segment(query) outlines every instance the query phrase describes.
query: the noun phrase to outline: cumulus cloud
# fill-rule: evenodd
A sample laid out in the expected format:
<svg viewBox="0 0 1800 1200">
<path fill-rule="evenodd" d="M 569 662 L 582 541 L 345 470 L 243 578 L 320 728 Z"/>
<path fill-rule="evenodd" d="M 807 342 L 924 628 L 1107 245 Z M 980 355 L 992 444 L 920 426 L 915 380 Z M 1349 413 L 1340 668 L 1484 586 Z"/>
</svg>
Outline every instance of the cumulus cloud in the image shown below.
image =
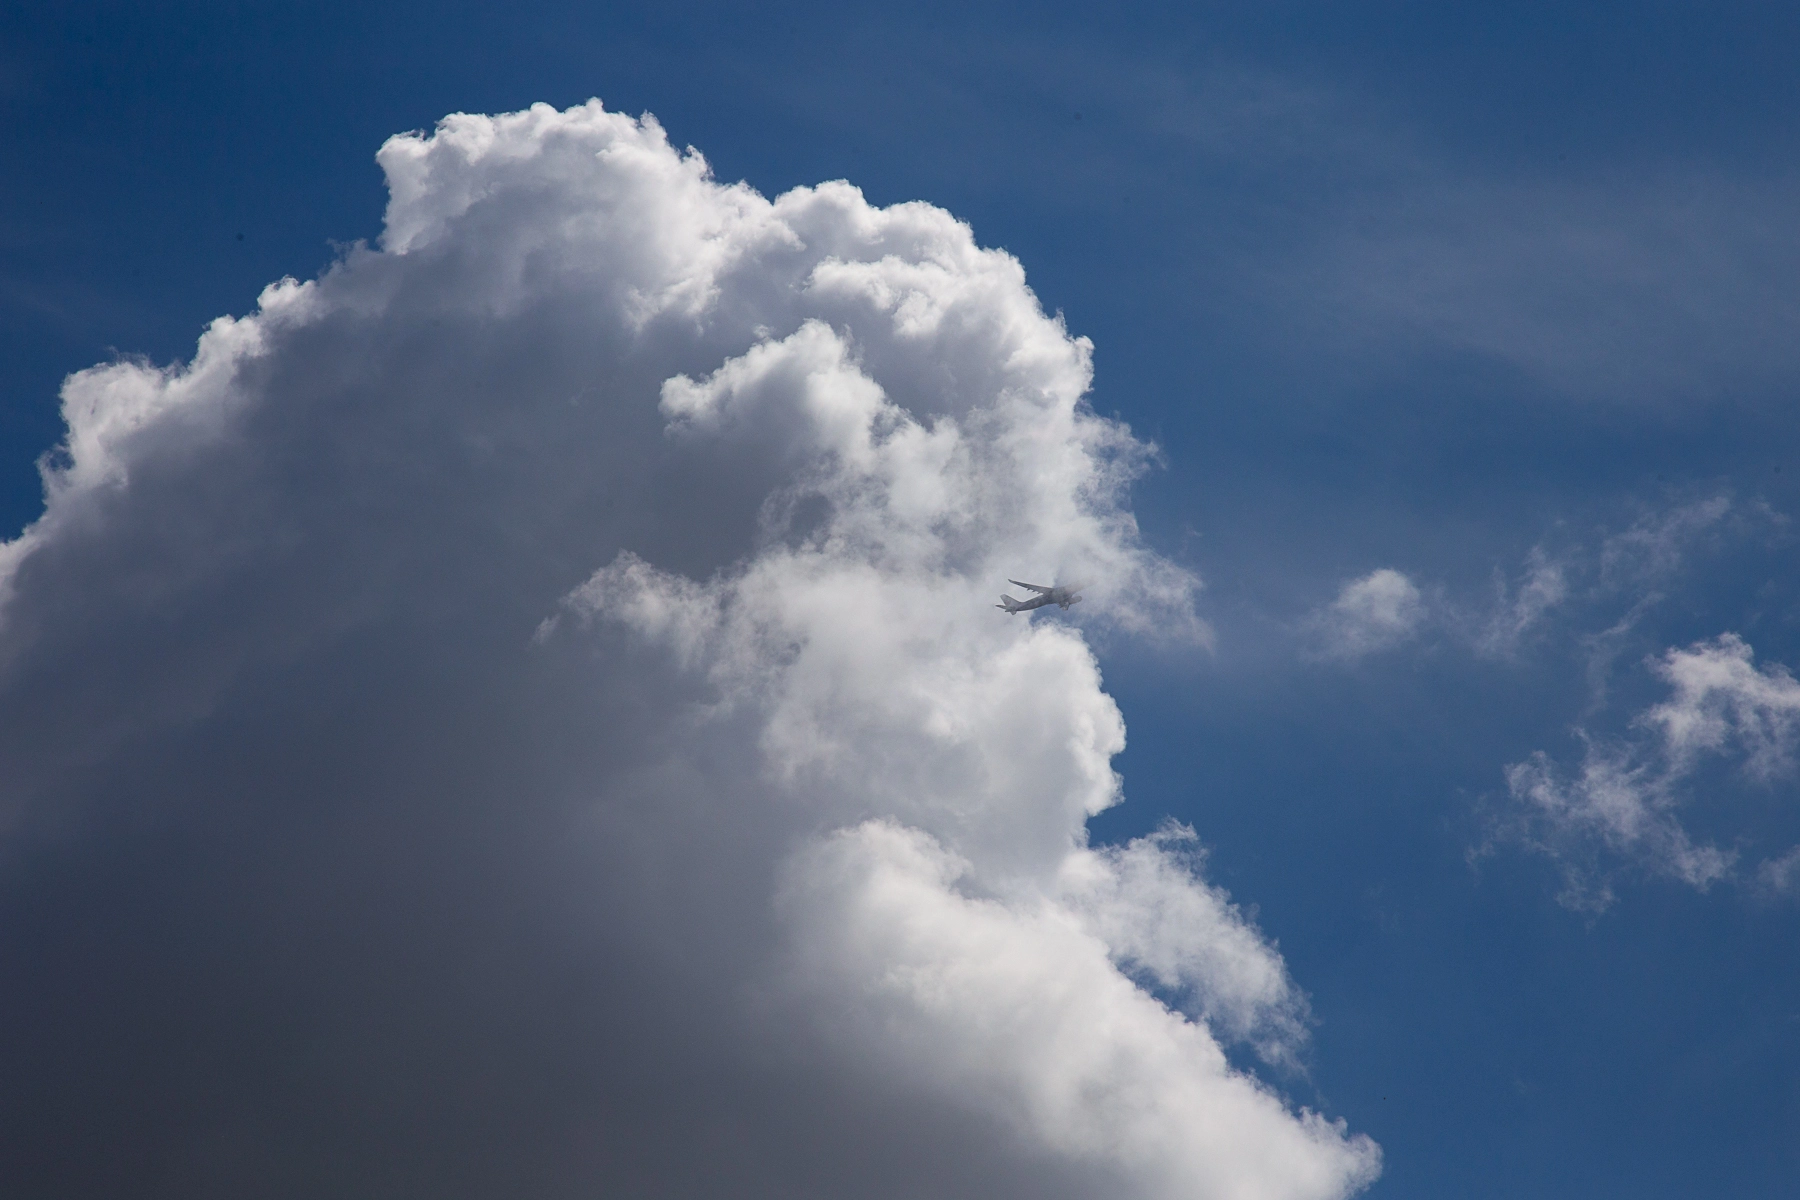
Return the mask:
<svg viewBox="0 0 1800 1200">
<path fill-rule="evenodd" d="M 45 515 L 0 553 L 0 734 L 8 867 L 0 892 L 11 993 L 5 1011 L 7 1154 L 27 1181 L 105 1195 L 591 1194 L 596 1186 L 650 1195 L 1344 1196 L 1375 1176 L 1378 1150 L 1231 1065 L 1231 1045 L 1291 1064 L 1307 1033 L 1306 1005 L 1275 948 L 1200 871 L 1193 835 L 1176 827 L 1118 848 L 1088 845 L 1086 818 L 1119 801 L 1124 724 L 1075 619 L 1202 642 L 1193 579 L 1142 546 L 1126 500 L 1146 447 L 1086 407 L 1091 347 L 1041 311 L 1017 263 L 929 204 L 875 208 L 843 182 L 766 197 L 712 180 L 702 157 L 598 105 L 457 117 L 382 147 L 391 196 L 383 237 L 310 282 L 272 285 L 251 316 L 214 322 L 189 364 L 110 363 L 69 378 L 66 446 L 46 467 Z M 998 618 L 990 595 L 1008 574 L 1090 578 L 1089 604 L 1067 617 Z"/>
<path fill-rule="evenodd" d="M 1562 899 L 1572 907 L 1601 911 L 1613 901 L 1610 872 L 1619 861 L 1704 889 L 1733 873 L 1737 852 L 1693 841 L 1676 813 L 1688 798 L 1688 783 L 1704 757 L 1724 756 L 1756 782 L 1766 783 L 1792 771 L 1796 742 L 1800 740 L 1800 686 L 1780 664 L 1758 669 L 1750 646 L 1732 633 L 1717 638 L 1666 651 L 1654 664 L 1655 673 L 1671 688 L 1670 698 L 1641 712 L 1633 721 L 1638 737 L 1611 745 L 1581 735 L 1588 745 L 1579 771 L 1567 775 L 1541 751 L 1505 770 L 1511 796 L 1520 804 L 1522 837 L 1558 861 L 1566 878 Z M 1784 888 L 1791 874 L 1785 858 L 1764 863 L 1759 870 L 1765 884 Z"/>
<path fill-rule="evenodd" d="M 1332 603 L 1312 613 L 1307 624 L 1321 643 L 1326 657 L 1351 659 L 1393 647 L 1413 635 L 1427 612 L 1419 589 L 1404 573 L 1383 567 L 1344 585 Z"/>
</svg>

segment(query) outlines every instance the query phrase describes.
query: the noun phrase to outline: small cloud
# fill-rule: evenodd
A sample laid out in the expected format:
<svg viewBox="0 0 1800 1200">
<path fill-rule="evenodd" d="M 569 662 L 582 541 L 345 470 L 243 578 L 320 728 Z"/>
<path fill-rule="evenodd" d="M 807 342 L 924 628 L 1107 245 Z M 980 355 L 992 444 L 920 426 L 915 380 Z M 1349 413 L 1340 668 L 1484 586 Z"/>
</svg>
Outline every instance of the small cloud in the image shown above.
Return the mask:
<svg viewBox="0 0 1800 1200">
<path fill-rule="evenodd" d="M 1346 583 L 1332 603 L 1314 612 L 1307 623 L 1323 644 L 1323 657 L 1353 659 L 1396 646 L 1414 634 L 1427 613 L 1421 591 L 1405 574 L 1390 568 L 1380 568 L 1366 576 Z"/>
<path fill-rule="evenodd" d="M 1660 580 L 1676 572 L 1696 537 L 1719 523 L 1732 509 L 1730 497 L 1718 495 L 1643 518 L 1625 532 L 1608 537 L 1603 543 L 1600 555 L 1600 571 L 1603 584 L 1620 587 Z"/>
<path fill-rule="evenodd" d="M 1699 754 L 1724 752 L 1734 744 L 1745 755 L 1745 770 L 1765 782 L 1791 770 L 1796 741 L 1800 736 L 1800 683 L 1779 663 L 1761 671 L 1755 666 L 1753 649 L 1737 635 L 1728 633 L 1682 650 L 1669 650 L 1655 668 L 1658 674 L 1674 688 L 1674 697 L 1643 714 L 1638 723 L 1659 729 L 1672 770 L 1686 772 Z"/>
<path fill-rule="evenodd" d="M 1731 756 L 1750 779 L 1763 784 L 1792 771 L 1800 731 L 1800 683 L 1780 664 L 1758 669 L 1751 646 L 1734 634 L 1667 650 L 1651 667 L 1673 690 L 1669 699 L 1642 712 L 1630 722 L 1638 737 L 1615 745 L 1605 745 L 1577 730 L 1587 747 L 1578 772 L 1564 772 L 1541 751 L 1505 768 L 1511 798 L 1518 803 L 1511 834 L 1559 863 L 1566 884 L 1559 899 L 1571 908 L 1600 912 L 1613 901 L 1609 875 L 1624 864 L 1682 881 L 1702 891 L 1733 874 L 1736 853 L 1693 841 L 1676 814 L 1688 797 L 1687 783 L 1704 756 Z M 1770 891 L 1786 891 L 1800 883 L 1800 847 L 1782 858 L 1763 863 L 1757 878 Z"/>
<path fill-rule="evenodd" d="M 1781 856 L 1761 863 L 1757 873 L 1758 884 L 1768 893 L 1778 895 L 1790 895 L 1800 892 L 1800 844 Z"/>
<path fill-rule="evenodd" d="M 1549 559 L 1540 548 L 1534 548 L 1527 559 L 1525 575 L 1514 590 L 1509 589 L 1503 580 L 1497 580 L 1499 605 L 1475 639 L 1476 652 L 1487 657 L 1504 657 L 1514 653 L 1525 634 L 1551 610 L 1566 599 L 1569 591 L 1563 567 Z"/>
<path fill-rule="evenodd" d="M 1625 859 L 1650 872 L 1675 878 L 1702 891 L 1731 873 L 1736 855 L 1710 845 L 1696 845 L 1673 813 L 1677 800 L 1668 775 L 1636 762 L 1631 752 L 1600 748 L 1590 741 L 1579 772 L 1569 777 L 1540 752 L 1505 769 L 1511 797 L 1523 807 L 1519 832 L 1527 843 L 1557 861 L 1565 881 L 1558 901 L 1577 911 L 1600 912 L 1614 900 L 1608 860 Z"/>
</svg>

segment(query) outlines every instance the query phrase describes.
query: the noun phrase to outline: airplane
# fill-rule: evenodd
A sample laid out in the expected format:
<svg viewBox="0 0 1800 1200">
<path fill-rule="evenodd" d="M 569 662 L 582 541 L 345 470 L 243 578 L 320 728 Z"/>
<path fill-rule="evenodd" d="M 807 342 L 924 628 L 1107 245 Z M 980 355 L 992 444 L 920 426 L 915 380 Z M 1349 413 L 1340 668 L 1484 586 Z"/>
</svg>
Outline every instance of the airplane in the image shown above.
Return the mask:
<svg viewBox="0 0 1800 1200">
<path fill-rule="evenodd" d="M 1002 595 L 1000 604 L 996 605 L 1010 615 L 1054 604 L 1066 611 L 1072 605 L 1081 601 L 1080 592 L 1085 585 L 1042 586 L 1009 579 L 1010 583 L 1038 594 L 1022 602 L 1006 595 Z"/>
</svg>

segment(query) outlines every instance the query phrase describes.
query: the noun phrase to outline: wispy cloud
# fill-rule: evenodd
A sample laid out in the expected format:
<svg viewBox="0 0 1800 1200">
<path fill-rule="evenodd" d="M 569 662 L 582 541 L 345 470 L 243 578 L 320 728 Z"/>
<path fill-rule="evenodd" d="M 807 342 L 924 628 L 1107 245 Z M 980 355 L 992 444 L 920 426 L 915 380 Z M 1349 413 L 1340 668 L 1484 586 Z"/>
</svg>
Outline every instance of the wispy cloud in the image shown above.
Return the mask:
<svg viewBox="0 0 1800 1200">
<path fill-rule="evenodd" d="M 1595 707 L 1603 702 L 1614 662 L 1702 547 L 1714 549 L 1783 528 L 1786 519 L 1762 503 L 1739 503 L 1723 493 L 1645 510 L 1622 531 L 1594 530 L 1582 540 L 1561 529 L 1530 549 L 1516 567 L 1494 566 L 1486 596 L 1467 589 L 1460 594 L 1436 580 L 1421 581 L 1388 567 L 1343 583 L 1335 599 L 1314 609 L 1300 624 L 1322 658 L 1355 659 L 1430 635 L 1489 660 L 1516 660 L 1528 647 L 1548 645 L 1563 653 L 1573 645 L 1584 659 Z"/>
<path fill-rule="evenodd" d="M 1563 774 L 1542 751 L 1504 770 L 1511 797 L 1523 807 L 1518 837 L 1556 861 L 1565 881 L 1558 900 L 1577 910 L 1602 911 L 1614 902 L 1611 863 L 1602 859 L 1602 852 L 1704 890 L 1731 872 L 1736 856 L 1711 845 L 1695 845 L 1673 812 L 1681 798 L 1672 790 L 1673 778 L 1651 765 L 1640 762 L 1630 749 L 1601 748 L 1590 743 L 1580 768 L 1572 777 Z"/>
<path fill-rule="evenodd" d="M 1631 723 L 1636 736 L 1606 744 L 1579 730 L 1587 749 L 1578 769 L 1566 773 L 1541 751 L 1505 769 L 1517 823 L 1508 832 L 1556 861 L 1564 876 L 1563 902 L 1578 909 L 1603 910 L 1614 900 L 1611 878 L 1621 865 L 1671 877 L 1703 890 L 1734 872 L 1737 851 L 1694 842 L 1679 819 L 1678 810 L 1690 802 L 1689 783 L 1703 757 L 1719 757 L 1732 762 L 1754 782 L 1765 784 L 1790 773 L 1800 733 L 1800 685 L 1780 664 L 1757 668 L 1751 647 L 1736 635 L 1727 634 L 1662 654 L 1652 668 L 1671 690 L 1670 698 L 1639 713 Z M 1785 886 L 1794 869 L 1782 858 L 1758 868 L 1766 880 Z"/>
<path fill-rule="evenodd" d="M 1242 282 L 1342 364 L 1360 358 L 1386 363 L 1428 348 L 1484 356 L 1565 394 L 1614 401 L 1710 400 L 1732 387 L 1782 386 L 1800 379 L 1800 235 L 1789 215 L 1800 201 L 1800 177 L 1791 172 L 1731 171 L 1697 156 L 1578 165 L 1556 162 L 1501 170 L 1447 152 L 1426 130 L 1429 123 L 1326 78 L 1296 79 L 1221 63 L 1178 80 L 1152 68 L 1114 87 L 1144 111 L 1146 125 L 1216 165 L 1259 180 L 1331 177 L 1334 186 L 1319 199 L 1316 188 L 1291 188 L 1279 232 L 1239 222 L 1234 234 L 1259 239 L 1257 259 L 1242 263 Z"/>
<path fill-rule="evenodd" d="M 1757 870 L 1757 881 L 1768 892 L 1778 895 L 1792 895 L 1800 892 L 1800 844 L 1784 854 L 1766 861 Z"/>
<path fill-rule="evenodd" d="M 1303 302 L 1340 347 L 1375 352 L 1408 344 L 1435 344 L 1504 361 L 1559 391 L 1618 400 L 1658 399 L 1681 394 L 1711 397 L 1730 384 L 1764 385 L 1800 377 L 1800 361 L 1791 332 L 1800 318 L 1800 239 L 1785 216 L 1800 196 L 1795 178 L 1731 179 L 1699 163 L 1649 165 L 1623 179 L 1488 177 L 1455 169 L 1420 151 L 1413 170 L 1344 199 L 1339 219 L 1293 260 L 1292 276 L 1306 281 Z"/>
<path fill-rule="evenodd" d="M 1568 597 L 1569 590 L 1563 565 L 1549 559 L 1542 549 L 1534 547 L 1528 556 L 1522 575 L 1516 583 L 1509 586 L 1505 578 L 1497 573 L 1495 578 L 1496 606 L 1473 638 L 1474 649 L 1482 656 L 1501 657 L 1514 653 L 1528 633 L 1542 622 L 1548 613 Z"/>
<path fill-rule="evenodd" d="M 1678 571 L 1697 540 L 1725 520 L 1734 508 L 1731 496 L 1719 494 L 1646 514 L 1624 531 L 1604 538 L 1598 561 L 1600 585 L 1610 589 L 1653 587 Z"/>
</svg>

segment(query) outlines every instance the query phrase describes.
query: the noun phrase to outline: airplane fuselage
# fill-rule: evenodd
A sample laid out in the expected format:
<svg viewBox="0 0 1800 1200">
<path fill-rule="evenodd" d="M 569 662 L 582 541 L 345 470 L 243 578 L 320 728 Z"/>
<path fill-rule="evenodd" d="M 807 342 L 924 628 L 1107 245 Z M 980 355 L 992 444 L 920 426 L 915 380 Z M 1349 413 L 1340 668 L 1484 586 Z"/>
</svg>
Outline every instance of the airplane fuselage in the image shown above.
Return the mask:
<svg viewBox="0 0 1800 1200">
<path fill-rule="evenodd" d="M 1080 586 L 1053 586 L 1035 585 L 1015 580 L 1008 580 L 1014 585 L 1038 593 L 1029 599 L 1021 601 L 1006 595 L 1002 595 L 1000 604 L 996 605 L 1010 615 L 1054 604 L 1065 611 L 1072 605 L 1080 602 Z"/>
</svg>

